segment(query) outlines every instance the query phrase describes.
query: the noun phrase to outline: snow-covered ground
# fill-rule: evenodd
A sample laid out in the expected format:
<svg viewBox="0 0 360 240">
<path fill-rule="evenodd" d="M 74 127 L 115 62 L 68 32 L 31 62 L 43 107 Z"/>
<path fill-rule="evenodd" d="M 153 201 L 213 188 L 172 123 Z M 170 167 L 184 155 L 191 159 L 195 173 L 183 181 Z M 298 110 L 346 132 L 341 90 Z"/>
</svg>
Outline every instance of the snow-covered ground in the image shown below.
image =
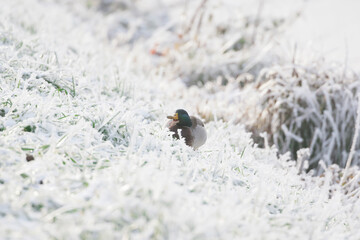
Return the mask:
<svg viewBox="0 0 360 240">
<path fill-rule="evenodd" d="M 244 66 L 252 69 L 263 48 L 256 45 L 239 54 L 218 55 L 215 50 L 238 39 L 236 28 L 242 24 L 235 21 L 229 29 L 217 28 L 224 33 L 224 38 L 216 38 L 210 25 L 205 25 L 191 33 L 200 43 L 203 38 L 209 38 L 207 46 L 172 36 L 170 30 L 184 19 L 186 32 L 188 22 L 199 3 L 187 1 L 187 9 L 180 1 L 137 1 L 122 1 L 128 9 L 119 14 L 105 14 L 97 8 L 97 1 L 1 0 L 0 14 L 0 239 L 360 239 L 360 214 L 359 193 L 355 187 L 358 175 L 346 183 L 353 192 L 346 194 L 336 182 L 339 177 L 330 170 L 317 178 L 303 173 L 298 176 L 298 169 L 288 155 L 279 155 L 274 147 L 258 148 L 243 127 L 231 119 L 227 121 L 206 116 L 207 143 L 196 152 L 182 142 L 173 140 L 165 128 L 166 116 L 181 107 L 196 115 L 206 112 L 222 112 L 221 107 L 234 112 L 239 106 L 218 99 L 216 105 L 211 103 L 213 85 L 187 87 L 198 75 L 197 66 L 211 75 L 214 71 L 225 75 L 232 71 L 234 61 L 245 61 Z M 236 13 L 245 11 L 231 0 L 217 6 L 216 1 L 209 1 L 217 26 L 239 17 Z M 270 37 L 260 31 L 256 37 L 265 40 Z M 191 55 L 195 48 L 201 53 Z M 209 99 L 209 105 L 204 104 L 203 99 Z M 256 9 L 258 4 L 253 3 L 251 9 Z M 241 40 L 236 47 L 243 48 Z M 204 35 L 196 36 L 201 29 Z M 219 67 L 224 60 L 230 61 Z M 224 15 L 228 11 L 235 15 Z M 166 27 L 158 23 L 167 22 Z"/>
</svg>

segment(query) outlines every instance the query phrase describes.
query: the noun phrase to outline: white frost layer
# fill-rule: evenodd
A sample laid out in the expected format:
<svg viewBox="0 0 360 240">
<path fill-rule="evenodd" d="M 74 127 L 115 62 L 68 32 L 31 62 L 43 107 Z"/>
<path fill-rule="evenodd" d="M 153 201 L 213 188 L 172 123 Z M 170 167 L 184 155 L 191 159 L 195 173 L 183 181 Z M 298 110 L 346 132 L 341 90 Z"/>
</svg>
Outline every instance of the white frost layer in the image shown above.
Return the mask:
<svg viewBox="0 0 360 240">
<path fill-rule="evenodd" d="M 0 100 L 6 115 L 0 119 L 5 128 L 0 137 L 0 239 L 43 239 L 222 239 L 360 239 L 360 205 L 357 199 L 345 196 L 330 185 L 330 176 L 312 179 L 307 176 L 296 176 L 297 171 L 287 157 L 277 157 L 275 149 L 260 149 L 253 145 L 249 135 L 242 126 L 216 121 L 207 124 L 208 142 L 198 151 L 194 151 L 182 142 L 173 140 L 165 130 L 166 115 L 173 112 L 177 107 L 184 106 L 192 113 L 201 96 L 190 100 L 182 99 L 187 90 L 180 82 L 168 82 L 161 71 L 151 70 L 148 53 L 138 46 L 131 51 L 129 47 L 114 48 L 107 42 L 100 27 L 106 24 L 101 15 L 83 9 L 82 5 L 58 5 L 48 1 L 3 1 L 0 10 L 0 67 Z M 35 160 L 27 163 L 25 153 L 33 154 Z M 36 126 L 34 132 L 24 132 L 25 126 Z M 329 189 L 333 196 L 329 200 Z M 109 140 L 102 140 L 105 134 Z"/>
</svg>

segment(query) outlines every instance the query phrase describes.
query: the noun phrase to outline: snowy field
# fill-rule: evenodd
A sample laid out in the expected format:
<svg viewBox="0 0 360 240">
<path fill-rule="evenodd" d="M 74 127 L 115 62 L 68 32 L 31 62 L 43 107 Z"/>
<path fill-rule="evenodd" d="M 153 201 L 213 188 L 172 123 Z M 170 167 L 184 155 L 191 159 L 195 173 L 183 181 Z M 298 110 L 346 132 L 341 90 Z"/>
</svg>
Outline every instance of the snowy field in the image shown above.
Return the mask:
<svg viewBox="0 0 360 240">
<path fill-rule="evenodd" d="M 305 159 L 304 169 L 299 171 L 301 154 L 296 163 L 290 153 L 280 154 L 276 147 L 267 145 L 266 135 L 259 133 L 264 139 L 262 148 L 253 140 L 250 125 L 258 129 L 256 101 L 266 86 L 263 82 L 250 83 L 254 78 L 276 80 L 284 78 L 323 76 L 342 76 L 350 94 L 333 99 L 347 102 L 345 115 L 355 124 L 357 102 L 351 91 L 358 89 L 356 73 L 335 64 L 316 63 L 308 56 L 301 55 L 301 40 L 298 47 L 299 66 L 293 61 L 294 44 L 279 49 L 289 31 L 304 3 L 297 0 L 279 17 L 267 15 L 268 5 L 261 6 L 258 1 L 202 1 L 187 1 L 165 0 L 161 1 L 33 0 L 0 0 L 0 239 L 327 239 L 360 239 L 359 173 L 356 167 L 348 169 L 347 178 L 341 179 L 344 172 L 331 162 L 337 142 L 349 143 L 348 138 L 343 140 L 342 133 L 354 132 L 353 128 L 334 133 L 321 145 L 311 145 L 310 150 L 320 149 L 328 158 L 323 157 L 319 162 L 320 174 L 306 173 L 308 161 L 306 149 L 301 150 Z M 204 120 L 208 135 L 207 143 L 195 152 L 182 141 L 173 140 L 165 127 L 167 119 L 179 107 Z M 332 126 L 343 123 L 344 119 L 333 119 L 331 114 L 341 112 L 324 110 Z M 321 89 L 342 89 L 344 82 L 334 82 L 333 86 Z M 342 165 L 349 155 L 345 150 L 339 158 Z M 355 151 L 354 162 L 359 164 L 359 154 Z M 259 22 L 260 16 L 272 20 Z M 311 72 L 306 64 L 312 64 Z"/>
</svg>

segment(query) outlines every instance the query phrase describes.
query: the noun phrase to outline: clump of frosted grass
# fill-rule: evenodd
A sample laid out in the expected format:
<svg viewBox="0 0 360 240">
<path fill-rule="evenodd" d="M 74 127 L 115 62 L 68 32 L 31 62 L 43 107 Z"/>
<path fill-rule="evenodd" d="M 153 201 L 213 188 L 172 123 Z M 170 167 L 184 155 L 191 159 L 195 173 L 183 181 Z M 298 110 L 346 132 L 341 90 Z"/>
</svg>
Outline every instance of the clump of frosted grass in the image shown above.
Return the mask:
<svg viewBox="0 0 360 240">
<path fill-rule="evenodd" d="M 296 151 L 302 148 L 310 148 L 310 167 L 314 168 L 321 159 L 328 165 L 335 163 L 344 168 L 345 166 L 353 139 L 355 125 L 357 102 L 356 94 L 360 91 L 359 77 L 354 73 L 344 74 L 340 67 L 327 67 L 323 65 L 313 66 L 289 66 L 276 66 L 263 70 L 258 80 L 257 85 L 260 97 L 261 110 L 253 128 L 258 132 L 265 131 L 269 132 L 269 141 L 277 146 L 280 152 L 290 151 L 295 158 Z M 359 164 L 358 153 L 355 151 L 354 164 Z"/>
</svg>

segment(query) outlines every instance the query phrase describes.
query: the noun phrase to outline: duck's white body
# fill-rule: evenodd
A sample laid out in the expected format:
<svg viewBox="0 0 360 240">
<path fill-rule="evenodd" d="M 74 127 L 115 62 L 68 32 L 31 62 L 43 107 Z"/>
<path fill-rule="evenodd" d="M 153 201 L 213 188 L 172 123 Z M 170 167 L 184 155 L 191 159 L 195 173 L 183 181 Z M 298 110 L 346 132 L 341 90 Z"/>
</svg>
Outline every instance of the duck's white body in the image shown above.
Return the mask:
<svg viewBox="0 0 360 240">
<path fill-rule="evenodd" d="M 207 135 L 206 131 L 204 127 L 204 123 L 199 119 L 195 117 L 191 116 L 191 119 L 193 123 L 193 125 L 194 126 L 190 127 L 192 134 L 193 138 L 193 142 L 192 147 L 195 149 L 199 148 L 201 146 L 205 143 L 207 139 Z M 194 124 L 194 121 L 196 121 L 196 124 Z"/>
</svg>

